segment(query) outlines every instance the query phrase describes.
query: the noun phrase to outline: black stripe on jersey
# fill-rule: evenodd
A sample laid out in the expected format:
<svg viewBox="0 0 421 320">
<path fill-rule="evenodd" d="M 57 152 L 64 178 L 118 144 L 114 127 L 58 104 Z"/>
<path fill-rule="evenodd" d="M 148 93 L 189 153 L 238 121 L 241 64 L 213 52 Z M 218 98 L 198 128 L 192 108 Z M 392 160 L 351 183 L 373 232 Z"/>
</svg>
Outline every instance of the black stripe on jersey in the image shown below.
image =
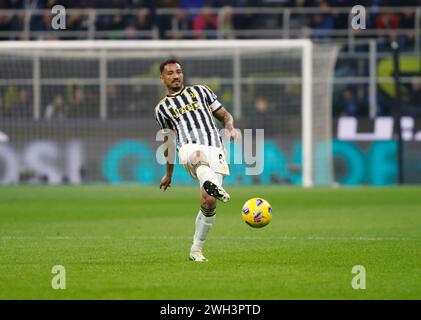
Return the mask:
<svg viewBox="0 0 421 320">
<path fill-rule="evenodd" d="M 191 137 L 192 132 L 193 134 L 190 118 L 189 120 L 187 112 L 181 113 L 180 111 L 180 115 L 181 114 L 179 118 L 183 118 L 180 121 L 180 123 L 185 123 L 187 127 L 187 132 L 185 132 L 186 136 L 186 137 Z M 174 104 L 177 110 L 183 107 L 179 100 L 176 98 L 170 98 L 171 100 Z M 188 138 L 187 139 L 187 143 L 191 143 L 192 141 Z"/>
<path fill-rule="evenodd" d="M 183 128 L 181 127 L 180 130 L 176 130 L 177 132 L 178 139 L 181 145 L 182 145 L 188 142 L 187 136 L 184 136 L 183 138 Z M 173 120 L 173 118 L 167 114 L 167 117 L 170 118 L 175 125 L 175 128 L 178 128 L 177 124 L 174 122 L 177 121 L 181 126 L 180 121 L 181 123 L 180 118 L 176 118 L 176 120 Z M 172 106 L 169 100 L 167 99 L 165 99 L 165 103 L 167 107 L 168 111 L 172 109 Z"/>
<path fill-rule="evenodd" d="M 210 127 L 211 125 L 211 129 L 210 131 L 212 135 L 212 145 L 217 146 L 215 147 L 220 147 L 220 144 L 217 138 L 218 133 L 217 129 L 213 120 L 213 116 L 210 109 L 209 105 L 206 102 L 203 94 L 200 87 L 198 86 L 194 86 L 195 91 L 198 93 L 201 100 L 202 104 L 205 108 L 204 113 L 209 121 Z"/>
<path fill-rule="evenodd" d="M 201 140 L 202 134 L 203 129 L 196 116 L 195 112 L 186 112 L 186 114 L 188 114 L 192 117 L 194 125 L 196 129 L 197 134 L 197 143 L 201 144 L 205 144 L 205 141 L 202 142 Z M 184 105 L 188 105 L 190 103 L 188 100 L 186 95 L 184 94 L 176 98 L 181 98 L 184 104 Z"/>
<path fill-rule="evenodd" d="M 159 111 L 158 111 L 156 115 L 156 119 L 161 129 L 167 128 L 167 125 L 165 121 L 161 115 Z"/>
<path fill-rule="evenodd" d="M 200 125 L 194 112 L 185 111 L 184 115 L 187 122 L 189 126 L 189 135 L 191 139 L 191 143 L 194 143 L 201 144 L 200 133 L 199 134 L 200 129 Z M 183 94 L 178 96 L 174 99 L 174 103 L 176 103 L 178 108 L 185 108 L 189 103 L 190 102 L 186 99 L 186 95 L 183 93 Z"/>
<path fill-rule="evenodd" d="M 219 133 L 218 128 L 216 125 L 214 118 L 213 113 L 209 104 L 207 104 L 206 113 L 207 114 L 210 121 L 211 125 L 213 129 L 214 141 L 214 145 L 218 147 L 221 147 L 221 145 L 218 138 L 220 136 Z M 203 86 L 198 86 L 198 90 L 202 95 L 204 100 L 206 100 L 206 94 Z"/>
<path fill-rule="evenodd" d="M 217 130 L 217 126 L 216 126 L 214 118 L 212 109 L 211 108 L 209 104 L 207 109 L 209 114 L 212 121 L 213 127 L 214 125 L 215 130 Z M 202 91 L 206 91 L 203 88 L 203 86 L 199 86 L 199 90 Z"/>
<path fill-rule="evenodd" d="M 202 109 L 198 109 L 199 115 L 203 124 L 204 124 L 207 136 L 207 142 L 208 146 L 211 146 L 212 138 L 211 132 L 211 128 L 206 119 L 205 112 L 207 111 L 202 111 Z M 194 93 L 191 88 L 187 88 L 187 90 L 191 97 L 193 101 L 194 102 L 198 102 L 197 95 L 195 94 Z"/>
<path fill-rule="evenodd" d="M 164 107 L 165 106 L 161 104 L 158 109 L 158 112 L 159 116 L 163 118 L 164 122 L 169 126 L 167 127 L 173 130 L 175 130 L 177 129 L 176 125 L 172 120 L 171 118 L 166 111 Z M 165 118 L 161 116 L 161 114 L 165 115 Z M 161 112 L 160 114 L 159 111 L 161 111 Z"/>
<path fill-rule="evenodd" d="M 177 120 L 178 115 L 178 111 L 175 110 L 170 103 L 168 99 L 169 98 L 165 99 L 165 102 L 167 107 L 169 111 L 175 120 L 176 118 Z"/>
<path fill-rule="evenodd" d="M 212 98 L 210 88 L 205 85 L 203 86 L 202 86 L 207 97 L 208 103 L 210 105 L 215 101 L 212 101 Z"/>
<path fill-rule="evenodd" d="M 173 124 L 161 114 L 162 110 L 161 112 L 158 108 L 157 111 L 157 120 L 161 127 L 162 128 L 174 129 L 173 126 Z"/>
<path fill-rule="evenodd" d="M 205 116 L 207 121 L 205 121 L 209 124 L 210 128 L 209 132 L 211 135 L 211 139 L 210 141 L 211 145 L 217 146 L 216 145 L 217 138 L 216 140 L 214 131 L 214 126 L 211 119 L 209 115 L 209 110 L 208 105 L 205 100 L 203 94 L 199 88 L 198 86 L 194 86 L 193 88 L 197 93 L 199 96 L 200 101 L 201 99 L 201 103 L 204 107 L 204 108 L 203 112 Z"/>
<path fill-rule="evenodd" d="M 211 103 L 211 98 L 209 93 L 208 90 L 204 89 L 203 88 L 204 94 L 205 92 L 207 102 L 209 105 L 210 107 Z"/>
<path fill-rule="evenodd" d="M 210 88 L 208 86 L 204 85 L 205 86 L 200 86 L 200 89 L 202 89 L 208 97 L 210 99 L 209 101 L 209 108 L 208 108 L 212 123 L 215 129 L 216 134 L 215 135 L 215 140 L 218 141 L 217 145 L 219 146 L 217 147 L 221 147 L 223 146 L 222 139 L 219 133 L 217 126 L 216 126 L 213 114 L 214 112 L 211 108 L 211 104 L 212 96 L 212 92 Z M 222 105 L 215 110 L 215 111 L 218 110 L 222 107 Z M 216 100 L 215 98 L 214 101 L 212 101 L 212 105 Z M 219 137 L 219 141 L 218 140 Z"/>
</svg>

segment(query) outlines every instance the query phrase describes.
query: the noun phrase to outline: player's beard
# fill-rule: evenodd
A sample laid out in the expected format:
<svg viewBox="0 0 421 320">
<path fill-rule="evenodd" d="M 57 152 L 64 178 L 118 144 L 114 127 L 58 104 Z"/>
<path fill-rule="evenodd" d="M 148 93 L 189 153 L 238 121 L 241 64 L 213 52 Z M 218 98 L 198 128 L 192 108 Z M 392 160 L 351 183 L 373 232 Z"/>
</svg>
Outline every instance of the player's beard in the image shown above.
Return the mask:
<svg viewBox="0 0 421 320">
<path fill-rule="evenodd" d="M 177 92 L 181 90 L 183 87 L 183 82 L 181 81 L 177 82 L 172 83 L 172 84 L 171 88 L 173 92 Z"/>
</svg>

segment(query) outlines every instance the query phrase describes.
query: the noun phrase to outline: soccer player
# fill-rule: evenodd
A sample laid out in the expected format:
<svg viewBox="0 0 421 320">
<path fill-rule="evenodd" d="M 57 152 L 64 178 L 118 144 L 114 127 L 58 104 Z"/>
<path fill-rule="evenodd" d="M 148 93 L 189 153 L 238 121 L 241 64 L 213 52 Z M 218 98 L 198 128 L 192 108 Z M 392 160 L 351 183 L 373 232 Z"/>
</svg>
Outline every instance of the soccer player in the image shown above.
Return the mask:
<svg viewBox="0 0 421 320">
<path fill-rule="evenodd" d="M 171 130 L 175 133 L 178 153 L 180 162 L 192 177 L 198 180 L 200 185 L 200 210 L 196 218 L 193 242 L 190 252 L 189 259 L 193 261 L 207 261 L 202 252 L 203 245 L 211 228 L 215 221 L 216 207 L 216 199 L 225 202 L 229 201 L 230 195 L 222 188 L 223 177 L 229 174 L 229 170 L 225 157 L 225 151 L 220 134 L 215 124 L 214 117 L 222 122 L 226 134 L 230 141 L 236 138 L 237 132 L 234 128 L 232 115 L 221 105 L 214 93 L 207 86 L 201 85 L 185 86 L 181 63 L 173 58 L 163 62 L 160 66 L 161 73 L 160 78 L 161 83 L 166 86 L 168 93 L 157 105 L 155 109 L 155 117 L 164 134 L 168 134 Z M 169 149 L 163 152 L 166 158 L 166 174 L 160 182 L 160 186 L 164 191 L 170 186 L 174 168 L 174 161 L 169 158 Z M 167 135 L 164 141 L 169 139 Z"/>
</svg>

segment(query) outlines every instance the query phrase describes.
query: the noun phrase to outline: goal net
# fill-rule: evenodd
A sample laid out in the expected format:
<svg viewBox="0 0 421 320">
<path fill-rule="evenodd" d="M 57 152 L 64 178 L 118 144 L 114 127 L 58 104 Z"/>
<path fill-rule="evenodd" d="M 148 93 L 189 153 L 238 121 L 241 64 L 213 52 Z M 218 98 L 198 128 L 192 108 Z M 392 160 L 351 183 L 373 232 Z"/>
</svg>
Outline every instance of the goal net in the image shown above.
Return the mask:
<svg viewBox="0 0 421 320">
<path fill-rule="evenodd" d="M 231 175 L 225 180 L 229 183 L 252 184 L 288 183 L 309 186 L 332 184 L 333 178 L 331 111 L 332 79 L 338 48 L 332 45 L 317 45 L 308 40 L 270 40 L 187 41 L 12 41 L 0 43 L 0 183 L 60 183 L 135 182 L 148 184 L 157 183 L 162 175 L 164 168 L 157 164 L 155 152 L 160 142 L 156 140 L 157 125 L 154 119 L 154 107 L 167 93 L 159 80 L 159 64 L 171 56 L 182 62 L 186 85 L 205 84 L 213 90 L 226 109 L 234 115 L 236 126 L 242 129 L 264 129 L 264 150 L 254 151 L 257 161 L 265 164 L 256 176 L 247 176 L 244 169 L 252 164 L 234 163 L 230 152 Z M 176 177 L 180 183 L 193 183 L 181 170 L 177 170 Z"/>
</svg>

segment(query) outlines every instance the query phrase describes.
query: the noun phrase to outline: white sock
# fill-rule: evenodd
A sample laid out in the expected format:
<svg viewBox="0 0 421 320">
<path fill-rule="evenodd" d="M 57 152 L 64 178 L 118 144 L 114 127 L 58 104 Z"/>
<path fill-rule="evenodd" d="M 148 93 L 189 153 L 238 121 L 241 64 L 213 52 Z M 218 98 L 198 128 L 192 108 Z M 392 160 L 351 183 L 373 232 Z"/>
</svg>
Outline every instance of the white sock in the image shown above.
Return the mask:
<svg viewBox="0 0 421 320">
<path fill-rule="evenodd" d="M 208 233 L 212 226 L 216 218 L 216 215 L 209 217 L 204 216 L 202 212 L 200 210 L 196 218 L 195 229 L 195 233 L 193 239 L 193 244 L 191 248 L 191 252 L 197 251 L 201 251 L 203 247 L 205 241 L 207 237 Z"/>
<path fill-rule="evenodd" d="M 205 181 L 209 180 L 219 186 L 219 184 L 218 179 L 216 174 L 209 166 L 205 165 L 200 165 L 196 170 L 196 174 L 200 183 L 201 187 Z"/>
</svg>

